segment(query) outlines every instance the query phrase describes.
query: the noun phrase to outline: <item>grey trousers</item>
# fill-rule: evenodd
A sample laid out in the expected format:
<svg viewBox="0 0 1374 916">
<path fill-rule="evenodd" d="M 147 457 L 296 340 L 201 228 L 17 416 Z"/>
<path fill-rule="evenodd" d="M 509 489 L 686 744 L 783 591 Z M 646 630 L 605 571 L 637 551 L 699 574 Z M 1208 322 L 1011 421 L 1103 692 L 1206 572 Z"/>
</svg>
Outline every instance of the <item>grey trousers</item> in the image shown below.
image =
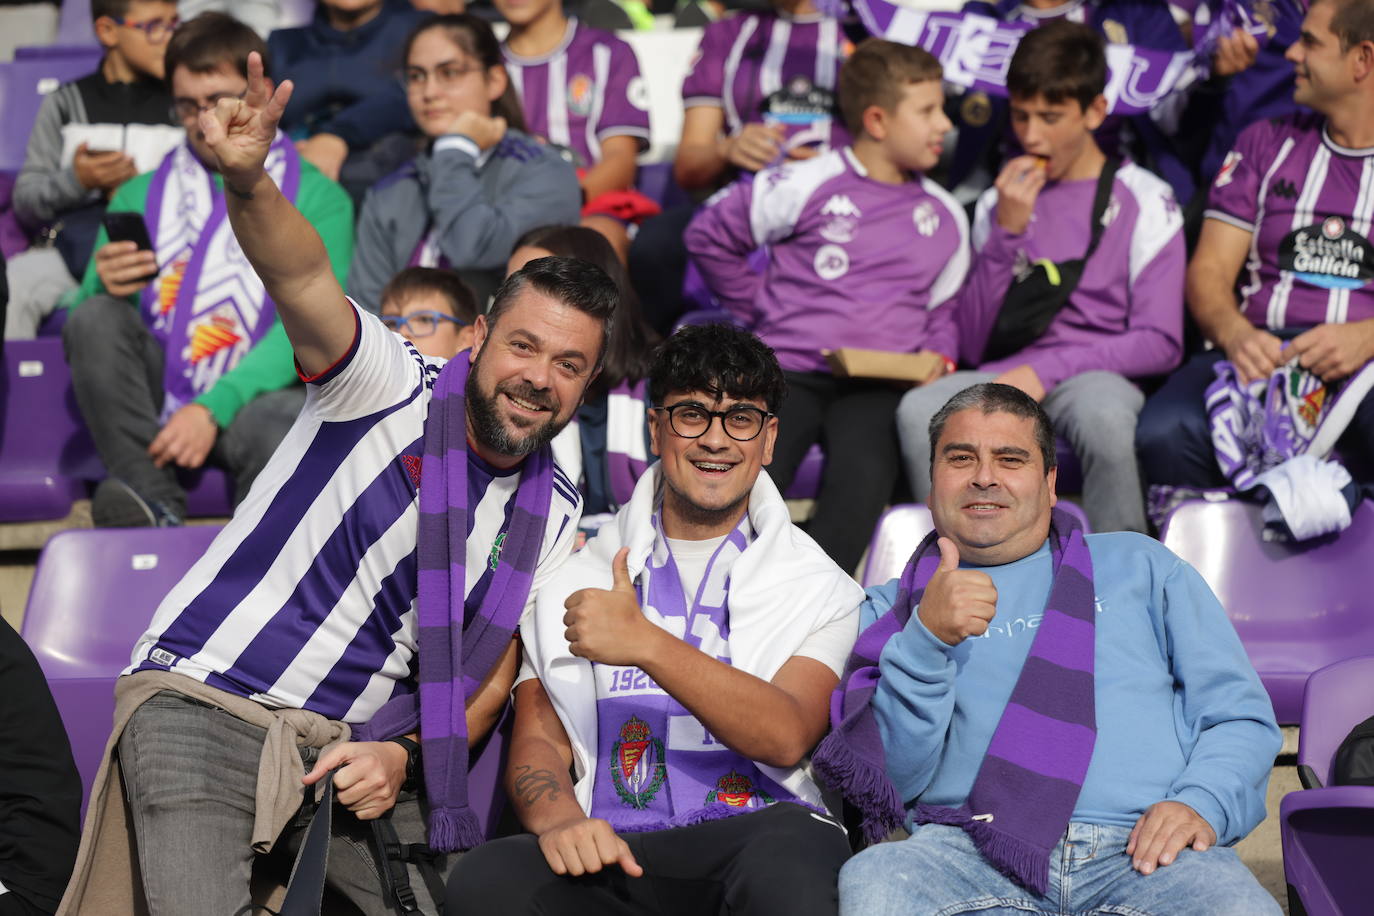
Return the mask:
<svg viewBox="0 0 1374 916">
<path fill-rule="evenodd" d="M 1134 446 L 1136 420 L 1145 400 L 1141 391 L 1123 377 L 1113 372 L 1095 371 L 1075 375 L 1053 388 L 1041 403 L 1057 434 L 1067 440 L 1080 460 L 1083 472 L 1083 505 L 1094 532 L 1126 530 L 1141 532 L 1147 531 L 1143 494 Z M 992 381 L 995 374 L 962 370 L 906 393 L 898 408 L 897 423 L 903 458 L 913 492 L 919 502 L 927 502 L 930 491 L 931 446 L 928 429 L 931 418 L 956 393 L 975 384 Z"/>
<path fill-rule="evenodd" d="M 77 282 L 70 274 L 61 256 L 55 248 L 31 248 L 8 259 L 5 265 L 9 295 L 3 331 L 5 339 L 34 339 L 43 320 L 54 311 L 62 295 L 77 286 Z"/>
<path fill-rule="evenodd" d="M 226 712 L 166 690 L 146 702 L 131 716 L 117 748 L 137 844 L 137 861 L 152 916 L 184 916 L 197 913 L 231 916 L 250 902 L 250 878 L 256 855 L 250 844 L 253 827 L 258 767 L 266 732 Z M 340 806 L 335 808 L 327 878 L 328 886 L 351 901 L 367 916 L 382 916 L 395 912 L 383 896 L 382 881 L 370 843 L 371 827 Z M 401 844 L 425 843 L 426 830 L 420 803 L 414 794 L 403 794 L 389 815 Z M 284 875 L 289 872 L 314 810 L 313 793 L 308 792 L 300 814 L 281 834 L 271 854 Z M 424 914 L 438 912 L 423 881 L 412 866 L 410 883 Z M 300 748 L 307 771 L 314 765 L 318 749 Z M 459 857 L 451 854 L 438 868 L 442 879 Z"/>
<path fill-rule="evenodd" d="M 137 310 L 125 300 L 99 294 L 74 308 L 63 329 L 64 348 L 71 371 L 76 400 L 101 458 L 110 475 L 122 479 L 145 498 L 155 500 L 179 516 L 185 516 L 186 497 L 172 466 L 157 469 L 146 450 L 162 427 L 159 418 L 164 399 L 165 354 L 143 322 Z M 231 424 L 221 430 L 206 462 L 228 470 L 235 482 L 236 503 L 244 498 L 256 477 L 293 424 L 304 403 L 305 389 L 299 385 L 261 395 L 242 407 Z"/>
</svg>

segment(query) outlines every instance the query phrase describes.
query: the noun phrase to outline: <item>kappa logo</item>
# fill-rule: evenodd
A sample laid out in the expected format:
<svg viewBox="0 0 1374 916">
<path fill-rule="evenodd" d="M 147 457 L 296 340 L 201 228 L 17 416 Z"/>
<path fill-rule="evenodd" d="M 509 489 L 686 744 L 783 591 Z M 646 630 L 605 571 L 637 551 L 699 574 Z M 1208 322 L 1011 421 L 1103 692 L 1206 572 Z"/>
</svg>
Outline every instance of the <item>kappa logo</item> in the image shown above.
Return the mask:
<svg viewBox="0 0 1374 916">
<path fill-rule="evenodd" d="M 1298 196 L 1298 191 L 1292 182 L 1281 178 L 1274 182 L 1271 192 L 1274 197 L 1291 200 L 1295 200 Z"/>
<path fill-rule="evenodd" d="M 816 274 L 824 280 L 833 281 L 843 276 L 848 272 L 850 265 L 849 257 L 845 249 L 835 244 L 828 244 L 820 247 L 816 252 L 813 263 Z"/>
<path fill-rule="evenodd" d="M 863 216 L 860 210 L 846 194 L 835 194 L 824 204 L 820 211 L 822 215 L 831 216 L 839 216 L 857 218 Z"/>
<path fill-rule="evenodd" d="M 1229 185 L 1234 178 L 1235 170 L 1242 160 L 1242 154 L 1233 150 L 1227 154 L 1214 182 L 1214 186 L 1219 188 Z"/>
</svg>

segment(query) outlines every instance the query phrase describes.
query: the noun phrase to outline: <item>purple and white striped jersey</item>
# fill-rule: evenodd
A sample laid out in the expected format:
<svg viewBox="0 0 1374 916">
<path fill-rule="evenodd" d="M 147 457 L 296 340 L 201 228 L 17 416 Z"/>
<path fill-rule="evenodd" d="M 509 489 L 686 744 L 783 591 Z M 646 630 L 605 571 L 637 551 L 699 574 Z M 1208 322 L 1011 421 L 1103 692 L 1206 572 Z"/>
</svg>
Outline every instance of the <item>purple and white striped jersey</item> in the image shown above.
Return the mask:
<svg viewBox="0 0 1374 916">
<path fill-rule="evenodd" d="M 952 359 L 956 354 L 957 337 L 950 308 L 936 308 L 956 295 L 969 268 L 969 232 L 965 213 L 949 193 L 923 175 L 898 186 L 871 179 L 848 146 L 808 160 L 784 163 L 723 189 L 694 216 L 683 240 L 721 304 L 744 320 L 776 353 L 784 370 L 828 373 L 822 350 L 847 346 L 905 353 L 929 348 Z M 745 262 L 749 252 L 766 245 L 770 255 L 765 273 L 755 274 Z"/>
<path fill-rule="evenodd" d="M 839 70 L 851 47 L 836 19 L 819 15 L 795 17 L 769 12 L 742 12 L 707 25 L 682 87 L 685 108 L 708 106 L 723 108 L 726 133 L 734 134 L 747 122 L 780 122 L 787 130 L 787 146 L 815 143 L 828 148 L 839 148 L 850 141 L 842 124 L 835 99 Z"/>
<path fill-rule="evenodd" d="M 171 670 L 274 708 L 302 708 L 348 723 L 364 723 L 391 697 L 416 691 L 417 499 L 425 421 L 435 379 L 444 361 L 421 357 L 412 346 L 355 305 L 358 325 L 354 346 L 338 365 L 312 381 L 302 413 L 221 534 L 159 606 L 149 628 L 136 644 L 127 673 L 148 669 Z M 473 456 L 469 463 L 469 507 L 466 570 L 483 570 L 482 577 L 466 583 L 466 605 L 470 614 L 490 584 L 490 561 L 508 521 L 520 469 L 500 473 Z M 551 505 L 527 612 L 540 586 L 573 550 L 581 504 L 576 489 L 556 467 Z"/>
<path fill-rule="evenodd" d="M 1249 254 L 1241 278 L 1241 308 L 1254 325 L 1276 330 L 1355 321 L 1374 317 L 1374 252 L 1370 243 L 1371 219 L 1374 215 L 1374 148 L 1350 149 L 1335 144 L 1328 134 L 1324 118 L 1312 113 L 1253 124 L 1242 132 L 1214 180 L 1206 215 L 1253 233 Z"/>
<path fill-rule="evenodd" d="M 649 98 L 633 48 L 612 33 L 588 27 L 571 17 L 563 41 L 551 53 L 538 57 L 519 57 L 503 42 L 502 49 L 508 73 L 520 96 L 529 132 L 576 153 L 578 167 L 588 167 L 600 161 L 602 141 L 615 135 L 636 137 L 641 151 L 649 146 Z"/>
</svg>

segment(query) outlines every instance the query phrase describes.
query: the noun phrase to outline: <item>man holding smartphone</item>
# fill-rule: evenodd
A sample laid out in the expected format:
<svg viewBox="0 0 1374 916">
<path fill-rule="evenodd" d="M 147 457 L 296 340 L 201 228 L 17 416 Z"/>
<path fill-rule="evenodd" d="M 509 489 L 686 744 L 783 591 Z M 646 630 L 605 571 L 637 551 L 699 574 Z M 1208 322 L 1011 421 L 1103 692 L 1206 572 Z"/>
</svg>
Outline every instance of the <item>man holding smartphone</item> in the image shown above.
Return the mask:
<svg viewBox="0 0 1374 916">
<path fill-rule="evenodd" d="M 199 113 L 223 98 L 241 97 L 247 90 L 247 58 L 253 50 L 266 57 L 266 46 L 252 30 L 224 14 L 205 14 L 182 25 L 167 43 L 165 67 L 175 115 L 186 129 L 186 142 L 169 153 L 157 169 L 128 181 L 115 195 L 63 336 L 76 397 L 109 475 L 95 491 L 91 510 L 96 526 L 161 526 L 179 524 L 185 514 L 185 493 L 175 475 L 176 468 L 198 468 L 208 462 L 227 468 L 235 478 L 236 501 L 241 500 L 299 412 L 305 394 L 296 382 L 291 350 L 270 297 L 240 250 L 226 219 L 222 183 L 197 122 Z M 325 241 L 334 272 L 342 283 L 352 252 L 352 206 L 344 190 L 315 170 L 282 135 L 268 164 Z"/>
</svg>

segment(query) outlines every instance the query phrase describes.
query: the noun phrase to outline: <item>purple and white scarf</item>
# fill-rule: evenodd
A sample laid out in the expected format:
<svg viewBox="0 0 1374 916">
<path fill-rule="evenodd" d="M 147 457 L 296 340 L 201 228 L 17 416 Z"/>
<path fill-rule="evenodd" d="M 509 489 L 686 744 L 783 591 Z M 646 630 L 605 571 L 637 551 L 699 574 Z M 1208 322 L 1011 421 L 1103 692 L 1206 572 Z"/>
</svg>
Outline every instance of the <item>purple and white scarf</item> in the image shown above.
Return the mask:
<svg viewBox="0 0 1374 916">
<path fill-rule="evenodd" d="M 936 56 L 944 67 L 943 79 L 952 84 L 1002 97 L 1007 95 L 1005 80 L 1011 57 L 1029 25 L 1004 22 L 982 14 L 951 12 L 923 12 L 889 0 L 848 0 L 869 34 L 900 43 L 921 47 Z M 1105 93 L 1110 114 L 1133 115 L 1150 113 L 1170 94 L 1181 91 L 1209 76 L 1213 51 L 1220 37 L 1239 27 L 1257 36 L 1263 42 L 1269 40 L 1268 26 L 1253 13 L 1248 0 L 1227 0 L 1207 28 L 1197 30 L 1193 50 L 1176 52 L 1154 50 L 1126 44 L 1110 44 L 1105 48 L 1110 75 Z M 843 12 L 844 0 L 827 0 L 822 9 L 836 15 Z"/>
<path fill-rule="evenodd" d="M 429 846 L 440 852 L 471 848 L 484 840 L 467 796 L 468 738 L 466 730 L 466 698 L 474 693 L 510 644 L 529 595 L 542 544 L 552 493 L 553 459 L 547 446 L 526 457 L 496 570 L 480 606 L 470 616 L 465 613 L 467 519 L 474 507 L 468 505 L 465 389 L 469 375 L 469 351 L 463 351 L 446 365 L 437 378 L 426 421 L 420 483 L 417 546 L 419 695 L 407 695 L 389 701 L 359 733 L 359 740 L 377 740 L 407 733 L 419 724 L 426 794 L 431 808 L 428 823 Z"/>
<path fill-rule="evenodd" d="M 598 744 L 596 758 L 601 769 L 596 775 L 590 815 L 608 820 L 617 831 L 636 832 L 688 825 L 754 811 L 780 801 L 806 804 L 769 778 L 752 761 L 715 740 L 693 714 L 655 684 L 639 669 L 632 666 L 592 665 L 597 687 Z M 653 551 L 635 586 L 644 615 L 699 650 L 726 664 L 732 664 L 728 599 L 731 573 L 736 560 L 749 547 L 751 528 L 747 517 L 716 547 L 689 608 L 678 569 L 662 530 L 661 511 L 652 520 L 656 536 Z"/>
<path fill-rule="evenodd" d="M 647 380 L 643 379 L 632 383 L 625 378 L 607 394 L 607 413 L 606 450 L 609 491 L 616 506 L 623 505 L 629 501 L 639 478 L 644 474 L 650 462 L 645 443 Z"/>
<path fill-rule="evenodd" d="M 1050 855 L 1069 824 L 1095 745 L 1095 604 L 1091 558 L 1080 522 L 1066 511 L 1053 511 L 1050 539 L 1054 577 L 1043 618 L 965 804 L 955 808 L 916 804 L 913 821 L 958 826 L 967 832 L 984 857 L 1001 872 L 1039 895 L 1047 892 Z M 889 612 L 861 633 L 841 684 L 832 697 L 832 730 L 811 758 L 816 775 L 861 810 L 866 839 L 877 843 L 902 822 L 903 804 L 888 776 L 882 739 L 870 704 L 880 677 L 878 660 L 887 641 L 905 628 L 940 560 L 936 532 L 929 533 L 916 550 L 900 577 L 897 597 Z"/>
<path fill-rule="evenodd" d="M 1216 379 L 1207 390 L 1205 401 L 1217 463 L 1238 494 L 1264 487 L 1271 496 L 1273 509 L 1266 513 L 1267 531 L 1301 540 L 1342 530 L 1350 524 L 1350 503 L 1341 493 L 1351 479 L 1338 462 L 1327 460 L 1364 398 L 1374 386 L 1374 363 L 1340 382 L 1328 384 L 1293 361 L 1277 368 L 1268 379 L 1242 384 L 1232 364 L 1224 360 L 1215 364 Z"/>
<path fill-rule="evenodd" d="M 140 309 L 145 323 L 166 354 L 162 420 L 212 387 L 265 335 L 276 319 L 275 307 L 260 278 L 246 259 L 230 226 L 223 192 L 216 188 L 214 177 L 183 142 L 163 159 L 150 184 L 144 214 L 161 272 L 140 294 Z M 264 166 L 288 200 L 294 202 L 300 185 L 301 163 L 294 146 L 279 131 Z"/>
</svg>

